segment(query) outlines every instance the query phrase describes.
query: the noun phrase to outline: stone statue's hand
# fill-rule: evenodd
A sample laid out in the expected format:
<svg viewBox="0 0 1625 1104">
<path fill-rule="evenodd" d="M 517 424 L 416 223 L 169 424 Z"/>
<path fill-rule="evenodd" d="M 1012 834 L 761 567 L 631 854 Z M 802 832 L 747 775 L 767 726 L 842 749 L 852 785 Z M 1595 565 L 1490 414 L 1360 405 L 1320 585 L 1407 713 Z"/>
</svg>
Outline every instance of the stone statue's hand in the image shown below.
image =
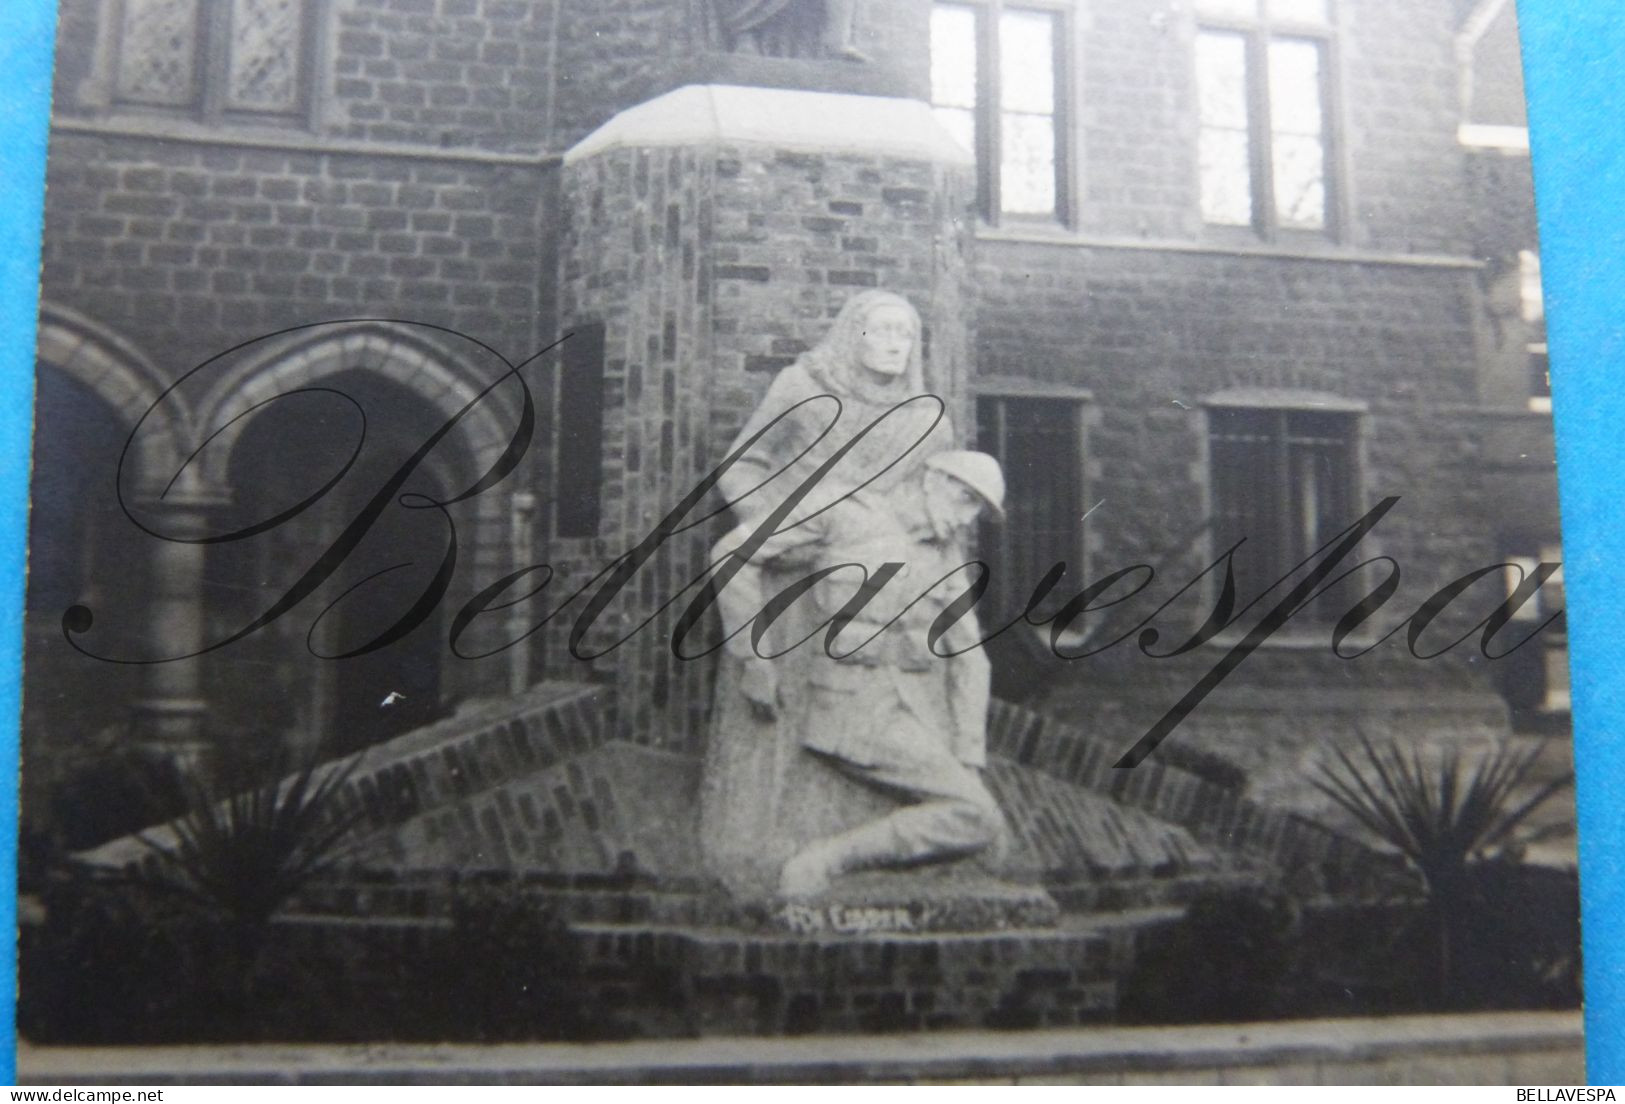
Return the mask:
<svg viewBox="0 0 1625 1104">
<path fill-rule="evenodd" d="M 741 691 L 750 703 L 752 712 L 758 719 L 769 720 L 775 716 L 777 704 L 777 676 L 767 661 L 755 659 L 746 662 L 741 682 Z"/>
</svg>

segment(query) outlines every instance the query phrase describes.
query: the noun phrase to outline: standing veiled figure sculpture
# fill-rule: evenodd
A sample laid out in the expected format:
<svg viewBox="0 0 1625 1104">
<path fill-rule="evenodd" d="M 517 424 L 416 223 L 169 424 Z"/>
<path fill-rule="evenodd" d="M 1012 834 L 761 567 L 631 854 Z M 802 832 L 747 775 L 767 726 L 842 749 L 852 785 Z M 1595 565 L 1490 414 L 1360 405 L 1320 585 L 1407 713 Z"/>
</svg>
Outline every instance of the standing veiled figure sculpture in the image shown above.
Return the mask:
<svg viewBox="0 0 1625 1104">
<path fill-rule="evenodd" d="M 823 340 L 778 376 L 730 452 L 763 433 L 720 483 L 741 524 L 714 551 L 719 562 L 744 544 L 796 487 L 844 448 L 851 450 L 825 472 L 814 489 L 722 587 L 719 601 L 728 638 L 718 682 L 702 795 L 702 844 L 708 868 L 738 893 L 815 897 L 845 872 L 976 854 L 1003 839 L 1004 821 L 976 772 L 983 763 L 988 676 L 973 613 L 958 619 L 933 652 L 926 635 L 939 613 L 971 581 L 963 573 L 933 588 L 932 584 L 964 564 L 967 529 L 982 508 L 998 510 L 1004 489 L 996 461 L 982 454 L 958 451 L 942 405 L 926 388 L 917 312 L 900 296 L 868 291 L 850 299 Z M 823 626 L 844 611 L 870 572 L 895 564 L 897 573 L 830 641 Z M 768 599 L 810 576 L 819 580 L 759 633 L 748 624 Z"/>
</svg>

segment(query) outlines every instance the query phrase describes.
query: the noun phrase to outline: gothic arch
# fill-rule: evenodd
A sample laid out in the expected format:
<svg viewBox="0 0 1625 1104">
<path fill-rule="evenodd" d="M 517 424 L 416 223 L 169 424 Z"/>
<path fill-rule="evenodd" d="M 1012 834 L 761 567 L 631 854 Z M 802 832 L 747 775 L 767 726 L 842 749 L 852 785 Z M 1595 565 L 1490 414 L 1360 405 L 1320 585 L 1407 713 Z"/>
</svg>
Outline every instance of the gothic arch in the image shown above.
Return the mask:
<svg viewBox="0 0 1625 1104">
<path fill-rule="evenodd" d="M 447 336 L 407 324 L 367 321 L 310 325 L 259 341 L 205 368 L 195 383 L 197 447 L 229 425 L 244 432 L 230 441 L 224 436 L 197 454 L 198 478 L 206 485 L 228 488 L 246 516 L 259 518 L 263 499 L 277 469 L 252 470 L 267 459 L 257 451 L 252 417 L 234 420 L 262 402 L 306 388 L 335 387 L 365 405 L 371 431 L 404 429 L 370 460 L 390 465 L 400 458 L 390 449 L 415 446 L 424 434 L 456 417 L 508 371 L 507 363 L 470 342 L 465 351 Z M 346 622 L 352 612 L 366 609 L 366 591 L 317 625 L 312 619 L 331 593 L 272 632 L 292 628 L 293 636 L 275 644 L 271 653 L 289 690 L 291 731 L 387 739 L 396 723 L 425 724 L 449 701 L 490 691 L 505 671 L 494 665 L 450 664 L 445 649 L 445 619 L 479 587 L 507 570 L 513 547 L 508 494 L 525 484 L 523 467 L 499 487 L 462 505 L 457 521 L 458 569 L 447 597 L 415 632 L 379 651 L 337 664 L 310 659 L 302 640 L 306 631 L 331 633 L 316 640 L 321 654 L 334 652 L 339 639 L 359 642 L 357 624 L 377 631 L 388 620 Z M 314 549 L 327 547 L 361 503 L 379 484 L 364 455 L 355 475 L 324 502 L 244 545 L 211 548 L 211 578 L 242 582 L 248 605 L 240 612 L 259 612 L 282 580 L 266 585 L 252 567 L 252 547 L 303 565 Z M 516 386 L 509 380 L 472 408 L 435 449 L 424 468 L 439 492 L 464 492 L 486 473 L 514 436 L 519 402 Z M 439 545 L 419 551 L 394 541 L 401 510 L 374 518 L 383 539 L 357 547 L 332 586 L 339 590 L 384 563 L 367 557 L 382 552 L 417 565 L 438 561 Z M 381 720 L 377 701 L 387 689 L 401 690 L 408 703 Z M 221 665 L 202 680 L 211 688 L 228 687 L 241 674 Z M 389 618 L 400 614 L 389 595 L 412 597 L 385 587 L 383 597 Z M 396 681 L 387 687 L 378 680 L 385 667 Z M 253 702 L 252 690 L 244 689 L 232 700 Z M 401 534 L 417 531 L 406 522 Z"/>
<path fill-rule="evenodd" d="M 125 428 L 133 430 L 147 418 L 131 456 L 133 478 L 127 479 L 126 486 L 146 488 L 163 485 L 173 475 L 192 438 L 192 419 L 181 395 L 171 395 L 159 406 L 159 400 L 168 385 L 151 361 L 134 346 L 109 329 L 76 311 L 46 302 L 41 305 L 36 360 L 89 389 L 109 405 Z"/>
<path fill-rule="evenodd" d="M 255 404 L 348 371 L 363 370 L 392 381 L 426 401 L 449 421 L 508 368 L 490 353 L 490 367 L 481 373 L 441 342 L 396 323 L 364 322 L 351 324 L 311 327 L 273 339 L 215 380 L 197 405 L 200 434 L 213 433 Z M 453 431 L 464 447 L 450 450 L 464 461 L 457 475 L 472 481 L 506 446 L 516 425 L 518 404 L 510 386 L 501 387 L 469 412 L 459 429 Z M 211 484 L 223 484 L 229 450 L 209 450 L 203 477 Z"/>
</svg>

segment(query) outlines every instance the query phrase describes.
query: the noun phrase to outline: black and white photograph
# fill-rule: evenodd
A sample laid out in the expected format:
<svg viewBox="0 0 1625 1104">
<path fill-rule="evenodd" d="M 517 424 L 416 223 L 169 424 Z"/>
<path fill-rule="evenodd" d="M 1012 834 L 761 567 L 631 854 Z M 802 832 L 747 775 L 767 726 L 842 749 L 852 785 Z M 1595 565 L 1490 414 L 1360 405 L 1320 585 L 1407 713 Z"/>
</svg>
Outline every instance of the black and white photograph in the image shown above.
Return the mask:
<svg viewBox="0 0 1625 1104">
<path fill-rule="evenodd" d="M 17 1077 L 26 1084 L 1573 1084 L 1585 1080 L 1573 749 L 1550 376 L 1516 8 L 1512 0 L 60 0 L 47 160 L 23 654 L 18 912 Z"/>
</svg>

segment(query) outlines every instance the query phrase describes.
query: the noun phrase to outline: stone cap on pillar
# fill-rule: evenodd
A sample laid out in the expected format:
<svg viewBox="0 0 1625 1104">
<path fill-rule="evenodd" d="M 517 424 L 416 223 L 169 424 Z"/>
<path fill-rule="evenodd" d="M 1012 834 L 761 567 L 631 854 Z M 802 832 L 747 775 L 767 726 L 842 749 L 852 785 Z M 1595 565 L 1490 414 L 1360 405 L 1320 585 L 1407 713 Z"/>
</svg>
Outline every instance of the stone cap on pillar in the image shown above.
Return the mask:
<svg viewBox="0 0 1625 1104">
<path fill-rule="evenodd" d="M 620 112 L 565 153 L 566 165 L 615 149 L 749 144 L 803 152 L 868 154 L 970 167 L 974 157 L 945 130 L 925 102 L 901 98 L 725 85 L 689 85 Z"/>
</svg>

